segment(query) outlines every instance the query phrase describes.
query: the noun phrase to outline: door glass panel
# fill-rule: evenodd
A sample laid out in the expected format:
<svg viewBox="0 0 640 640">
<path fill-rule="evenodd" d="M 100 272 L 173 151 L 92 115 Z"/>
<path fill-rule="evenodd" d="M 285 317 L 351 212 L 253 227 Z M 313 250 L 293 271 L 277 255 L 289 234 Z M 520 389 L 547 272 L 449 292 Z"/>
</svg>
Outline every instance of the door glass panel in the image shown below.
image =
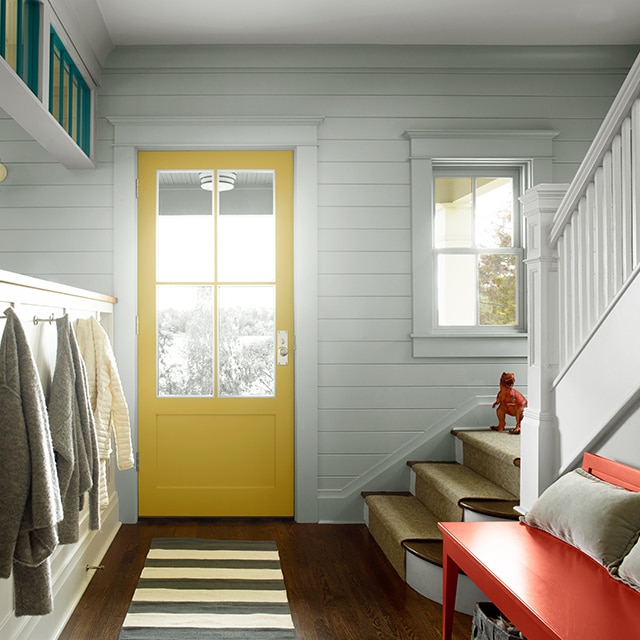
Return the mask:
<svg viewBox="0 0 640 640">
<path fill-rule="evenodd" d="M 273 282 L 275 278 L 275 227 L 274 204 L 274 171 L 241 171 L 219 170 L 218 175 L 219 201 L 218 230 L 218 280 L 225 282 Z"/>
<path fill-rule="evenodd" d="M 212 191 L 201 187 L 201 179 L 204 174 L 212 175 L 212 171 L 159 171 L 158 176 L 157 255 L 157 281 L 162 282 L 211 282 L 214 277 L 214 227 Z"/>
<path fill-rule="evenodd" d="M 224 397 L 273 397 L 275 393 L 275 286 L 218 286 L 219 340 L 218 346 L 219 378 L 219 396 Z"/>
<path fill-rule="evenodd" d="M 213 286 L 204 286 L 158 285 L 156 289 L 157 331 L 157 396 L 162 397 L 189 396 L 212 396 L 214 391 L 213 340 Z"/>
</svg>

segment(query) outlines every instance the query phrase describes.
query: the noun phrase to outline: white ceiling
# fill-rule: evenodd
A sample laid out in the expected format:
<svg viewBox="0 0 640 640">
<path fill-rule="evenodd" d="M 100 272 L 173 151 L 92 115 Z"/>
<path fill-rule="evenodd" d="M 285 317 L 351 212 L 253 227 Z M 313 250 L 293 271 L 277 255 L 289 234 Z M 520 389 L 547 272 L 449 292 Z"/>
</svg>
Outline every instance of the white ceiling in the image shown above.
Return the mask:
<svg viewBox="0 0 640 640">
<path fill-rule="evenodd" d="M 79 15 L 85 13 L 90 5 L 97 3 L 113 45 L 164 44 L 418 44 L 514 45 L 577 45 L 640 44 L 640 0 L 394 0 L 234 0 L 230 2 L 215 0 L 67 0 Z"/>
</svg>

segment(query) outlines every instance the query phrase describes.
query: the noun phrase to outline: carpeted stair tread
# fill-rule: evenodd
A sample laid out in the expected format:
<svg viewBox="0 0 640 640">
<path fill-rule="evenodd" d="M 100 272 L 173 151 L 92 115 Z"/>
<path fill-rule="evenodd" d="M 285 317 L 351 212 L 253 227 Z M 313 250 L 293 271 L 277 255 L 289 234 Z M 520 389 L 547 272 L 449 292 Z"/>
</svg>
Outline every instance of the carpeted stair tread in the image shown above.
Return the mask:
<svg viewBox="0 0 640 640">
<path fill-rule="evenodd" d="M 520 437 L 512 434 L 506 431 L 499 432 L 488 429 L 480 430 L 454 430 L 453 433 L 458 439 L 482 451 L 495 458 L 502 460 L 507 463 L 515 465 L 520 459 Z"/>
<path fill-rule="evenodd" d="M 416 487 L 415 492 L 418 499 L 442 521 L 453 521 L 460 520 L 462 516 L 462 509 L 459 505 L 460 500 L 466 498 L 484 498 L 498 500 L 517 500 L 517 496 L 497 485 L 473 470 L 456 462 L 425 462 L 413 464 L 412 468 L 416 475 Z"/>
<path fill-rule="evenodd" d="M 441 539 L 441 534 L 437 526 L 438 519 L 414 496 L 374 494 L 365 498 L 369 515 L 369 529 L 372 535 L 400 576 L 405 580 L 405 551 L 402 545 L 404 540 L 420 540 Z"/>
<path fill-rule="evenodd" d="M 469 468 L 456 462 L 423 462 L 412 465 L 418 479 L 426 480 L 434 487 L 453 498 L 456 502 L 463 498 L 486 498 L 510 500 L 516 499 L 516 496 Z"/>
</svg>

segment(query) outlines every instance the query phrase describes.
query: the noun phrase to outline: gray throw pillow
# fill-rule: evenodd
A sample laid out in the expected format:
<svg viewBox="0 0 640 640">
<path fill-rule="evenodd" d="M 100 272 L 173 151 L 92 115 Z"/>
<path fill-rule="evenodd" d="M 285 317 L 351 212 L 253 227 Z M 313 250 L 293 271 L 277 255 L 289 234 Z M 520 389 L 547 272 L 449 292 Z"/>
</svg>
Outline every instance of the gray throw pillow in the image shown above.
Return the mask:
<svg viewBox="0 0 640 640">
<path fill-rule="evenodd" d="M 600 480 L 580 468 L 561 477 L 545 490 L 522 520 L 527 524 L 546 531 L 576 547 L 613 572 L 636 542 L 640 531 L 640 494 Z"/>
<path fill-rule="evenodd" d="M 624 558 L 617 570 L 617 576 L 619 579 L 640 591 L 640 542 L 638 542 Z"/>
</svg>

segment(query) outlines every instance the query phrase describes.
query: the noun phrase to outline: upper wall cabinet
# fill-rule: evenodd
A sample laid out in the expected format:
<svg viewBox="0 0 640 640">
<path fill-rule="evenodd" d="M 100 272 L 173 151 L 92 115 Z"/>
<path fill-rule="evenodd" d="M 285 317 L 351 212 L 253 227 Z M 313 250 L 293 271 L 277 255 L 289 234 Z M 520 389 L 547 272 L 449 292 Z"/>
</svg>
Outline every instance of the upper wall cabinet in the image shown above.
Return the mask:
<svg viewBox="0 0 640 640">
<path fill-rule="evenodd" d="M 40 3 L 36 0 L 0 0 L 0 55 L 24 82 L 34 94 L 38 94 L 38 77 L 40 54 Z"/>
<path fill-rule="evenodd" d="M 37 0 L 0 0 L 0 85 L 8 88 L 0 93 L 0 107 L 57 160 L 70 169 L 93 168 L 94 106 L 95 81 L 78 53 L 78 47 L 68 39 L 74 28 L 60 22 L 60 11 L 54 11 L 50 3 Z"/>
</svg>

